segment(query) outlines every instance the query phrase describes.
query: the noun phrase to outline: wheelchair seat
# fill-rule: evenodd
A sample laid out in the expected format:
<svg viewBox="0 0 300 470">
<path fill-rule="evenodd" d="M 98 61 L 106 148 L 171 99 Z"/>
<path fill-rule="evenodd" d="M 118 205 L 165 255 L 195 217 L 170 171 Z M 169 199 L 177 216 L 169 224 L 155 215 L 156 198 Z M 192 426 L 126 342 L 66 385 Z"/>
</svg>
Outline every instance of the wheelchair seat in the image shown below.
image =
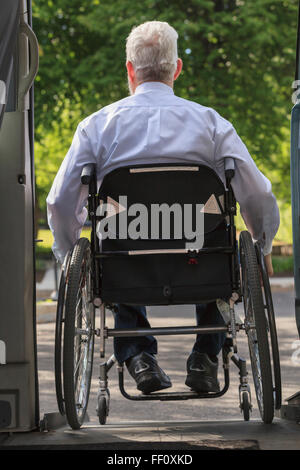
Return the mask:
<svg viewBox="0 0 300 470">
<path fill-rule="evenodd" d="M 229 298 L 232 293 L 233 253 L 234 249 L 230 235 L 226 190 L 222 181 L 212 169 L 204 165 L 195 164 L 167 165 L 151 165 L 123 167 L 115 170 L 105 176 L 99 192 L 99 202 L 119 201 L 120 196 L 127 196 L 127 225 L 134 219 L 128 208 L 136 204 L 143 204 L 147 209 L 147 222 L 149 234 L 153 225 L 150 215 L 153 205 L 167 204 L 170 209 L 175 204 L 179 204 L 182 215 L 188 204 L 192 209 L 192 221 L 195 228 L 197 204 L 202 204 L 204 226 L 203 235 L 204 242 L 201 250 L 190 250 L 185 247 L 192 241 L 187 239 L 184 229 L 184 216 L 181 225 L 182 237 L 176 237 L 171 223 L 171 229 L 168 238 L 162 236 L 162 226 L 165 221 L 161 219 L 161 226 L 155 238 L 140 239 L 121 238 L 119 229 L 122 212 L 116 214 L 116 231 L 114 239 L 106 238 L 101 242 L 101 298 L 106 303 L 124 303 L 142 305 L 193 304 L 223 298 Z"/>
</svg>

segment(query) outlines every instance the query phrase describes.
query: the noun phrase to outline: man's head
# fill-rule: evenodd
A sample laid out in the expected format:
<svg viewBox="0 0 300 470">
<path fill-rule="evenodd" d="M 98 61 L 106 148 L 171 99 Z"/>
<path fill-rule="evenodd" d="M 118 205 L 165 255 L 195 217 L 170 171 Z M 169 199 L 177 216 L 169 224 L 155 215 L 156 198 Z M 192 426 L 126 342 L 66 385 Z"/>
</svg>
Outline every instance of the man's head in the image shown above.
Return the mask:
<svg viewBox="0 0 300 470">
<path fill-rule="evenodd" d="M 174 28 L 165 22 L 155 21 L 150 21 L 133 28 L 127 39 L 126 48 L 127 61 L 126 64 L 128 75 L 128 81 L 130 92 L 134 93 L 137 86 L 143 82 L 152 81 L 161 81 L 173 87 L 173 82 L 180 74 L 182 67 L 182 60 L 178 59 L 177 50 L 177 41 L 178 35 Z"/>
</svg>

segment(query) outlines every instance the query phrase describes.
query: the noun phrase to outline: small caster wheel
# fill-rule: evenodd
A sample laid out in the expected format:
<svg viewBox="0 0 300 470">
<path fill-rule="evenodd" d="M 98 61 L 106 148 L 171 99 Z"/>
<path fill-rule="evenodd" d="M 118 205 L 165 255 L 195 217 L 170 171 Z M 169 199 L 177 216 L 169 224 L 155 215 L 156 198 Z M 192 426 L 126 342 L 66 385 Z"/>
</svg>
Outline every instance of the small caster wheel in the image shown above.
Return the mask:
<svg viewBox="0 0 300 470">
<path fill-rule="evenodd" d="M 99 398 L 98 403 L 98 407 L 97 412 L 99 420 L 100 425 L 104 425 L 106 422 L 109 410 L 108 408 L 107 401 L 106 397 L 102 395 Z"/>
<path fill-rule="evenodd" d="M 242 413 L 243 413 L 244 421 L 249 421 L 250 417 L 250 415 L 251 405 L 250 405 L 248 392 L 243 392 L 242 394 L 241 405 L 240 405 Z"/>
</svg>

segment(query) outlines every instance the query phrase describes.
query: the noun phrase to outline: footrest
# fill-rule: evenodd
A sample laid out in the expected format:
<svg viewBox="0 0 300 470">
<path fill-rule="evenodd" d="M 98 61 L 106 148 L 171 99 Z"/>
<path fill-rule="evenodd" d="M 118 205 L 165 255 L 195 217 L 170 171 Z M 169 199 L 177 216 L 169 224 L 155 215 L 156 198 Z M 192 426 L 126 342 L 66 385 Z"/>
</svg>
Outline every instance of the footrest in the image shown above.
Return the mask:
<svg viewBox="0 0 300 470">
<path fill-rule="evenodd" d="M 221 396 L 225 393 L 224 389 L 219 392 L 215 393 L 200 393 L 189 391 L 191 392 L 175 392 L 157 393 L 153 393 L 146 395 L 143 394 L 139 395 L 129 395 L 125 390 L 120 388 L 120 390 L 123 396 L 128 399 L 138 401 L 154 400 L 165 401 L 175 401 L 193 399 L 216 398 Z"/>
<path fill-rule="evenodd" d="M 124 380 L 123 367 L 119 367 L 119 386 L 121 394 L 126 398 L 130 400 L 139 401 L 155 400 L 164 401 L 175 401 L 193 399 L 200 399 L 217 398 L 225 394 L 229 387 L 229 373 L 228 369 L 224 369 L 224 386 L 222 390 L 218 392 L 214 393 L 199 393 L 191 391 L 175 392 L 156 392 L 146 395 L 142 394 L 138 395 L 131 395 L 126 392 L 124 386 Z"/>
</svg>

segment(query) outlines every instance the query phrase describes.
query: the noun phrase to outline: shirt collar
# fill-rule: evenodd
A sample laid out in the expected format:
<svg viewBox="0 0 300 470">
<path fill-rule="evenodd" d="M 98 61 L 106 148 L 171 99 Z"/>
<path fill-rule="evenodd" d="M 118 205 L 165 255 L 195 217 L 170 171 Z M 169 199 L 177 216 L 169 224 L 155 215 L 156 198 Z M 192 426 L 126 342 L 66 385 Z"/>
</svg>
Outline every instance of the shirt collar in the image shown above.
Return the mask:
<svg viewBox="0 0 300 470">
<path fill-rule="evenodd" d="M 145 82 L 139 85 L 138 85 L 135 91 L 135 94 L 138 94 L 152 92 L 161 92 L 165 93 L 174 94 L 172 87 L 161 82 Z"/>
</svg>

